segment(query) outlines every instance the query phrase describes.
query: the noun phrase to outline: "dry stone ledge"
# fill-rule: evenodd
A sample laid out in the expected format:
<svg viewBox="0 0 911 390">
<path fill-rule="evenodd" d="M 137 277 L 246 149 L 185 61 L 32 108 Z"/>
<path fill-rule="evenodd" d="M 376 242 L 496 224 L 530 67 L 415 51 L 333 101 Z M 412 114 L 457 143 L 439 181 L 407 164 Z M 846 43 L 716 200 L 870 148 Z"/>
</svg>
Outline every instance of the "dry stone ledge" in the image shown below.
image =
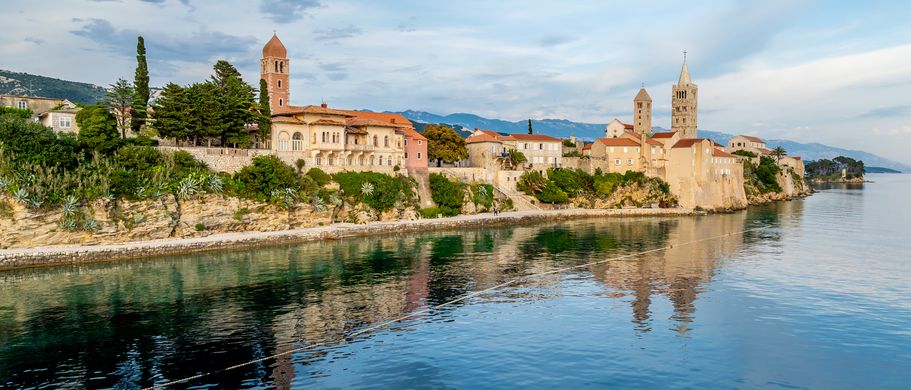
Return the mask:
<svg viewBox="0 0 911 390">
<path fill-rule="evenodd" d="M 200 237 L 177 239 L 165 239 L 114 244 L 85 246 L 59 246 L 0 250 L 0 269 L 6 269 L 155 257 L 169 255 L 179 255 L 217 250 L 258 247 L 279 244 L 325 240 L 333 240 L 377 234 L 387 234 L 511 225 L 585 218 L 649 216 L 674 216 L 704 214 L 681 208 L 667 209 L 572 209 L 510 212 L 494 216 L 490 214 L 465 215 L 447 218 L 386 222 L 374 222 L 367 224 L 340 223 L 327 226 L 281 231 L 226 233 Z"/>
</svg>

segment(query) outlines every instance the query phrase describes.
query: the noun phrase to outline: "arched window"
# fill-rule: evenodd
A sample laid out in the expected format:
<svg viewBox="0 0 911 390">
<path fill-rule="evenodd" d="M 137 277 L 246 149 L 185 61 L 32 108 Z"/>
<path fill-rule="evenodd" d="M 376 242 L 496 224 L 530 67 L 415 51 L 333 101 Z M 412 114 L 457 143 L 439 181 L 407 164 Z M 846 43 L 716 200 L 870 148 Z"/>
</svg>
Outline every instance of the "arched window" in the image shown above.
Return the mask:
<svg viewBox="0 0 911 390">
<path fill-rule="evenodd" d="M 279 106 L 283 106 L 283 99 L 279 99 Z"/>
<path fill-rule="evenodd" d="M 282 80 L 280 79 L 278 80 L 277 81 L 277 85 L 278 89 L 281 89 L 282 85 Z"/>
<path fill-rule="evenodd" d="M 384 147 L 389 147 L 389 136 L 384 136 Z"/>
<path fill-rule="evenodd" d="M 279 134 L 278 139 L 278 150 L 283 151 L 289 150 L 290 148 L 289 142 L 290 138 L 289 134 L 288 133 L 283 131 Z"/>
<path fill-rule="evenodd" d="M 283 61 L 281 62 L 280 63 L 280 73 L 284 73 L 284 68 L 283 64 L 284 65 Z"/>
<path fill-rule="evenodd" d="M 322 138 L 322 142 L 327 142 L 328 136 L 327 132 L 322 132 L 321 134 Z"/>
<path fill-rule="evenodd" d="M 296 151 L 300 151 L 303 150 L 303 141 L 302 134 L 298 132 L 295 132 L 292 137 L 292 150 Z"/>
<path fill-rule="evenodd" d="M 378 146 L 378 138 L 375 134 L 373 137 L 373 146 Z M 372 166 L 372 163 L 371 164 Z"/>
<path fill-rule="evenodd" d="M 274 64 L 275 72 L 278 72 L 278 61 L 275 61 Z"/>
<path fill-rule="evenodd" d="M 316 144 L 317 139 L 315 131 L 313 134 L 312 132 L 311 142 L 312 144 Z"/>
<path fill-rule="evenodd" d="M 28 109 L 28 102 L 24 100 L 20 100 L 17 105 L 19 109 Z"/>
</svg>

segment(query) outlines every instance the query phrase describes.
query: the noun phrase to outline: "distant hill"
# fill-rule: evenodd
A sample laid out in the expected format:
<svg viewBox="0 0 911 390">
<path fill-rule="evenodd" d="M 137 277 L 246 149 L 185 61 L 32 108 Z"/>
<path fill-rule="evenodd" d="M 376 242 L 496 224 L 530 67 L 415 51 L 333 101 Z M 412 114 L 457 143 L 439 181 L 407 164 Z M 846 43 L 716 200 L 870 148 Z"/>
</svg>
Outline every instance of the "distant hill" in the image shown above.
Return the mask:
<svg viewBox="0 0 911 390">
<path fill-rule="evenodd" d="M 95 103 L 106 95 L 106 91 L 103 87 L 91 84 L 63 80 L 47 77 L 9 71 L 0 69 L 0 94 L 23 96 L 33 96 L 66 99 L 76 103 Z"/>
<path fill-rule="evenodd" d="M 883 167 L 869 166 L 865 166 L 865 173 L 903 173 L 900 171 Z"/>
<path fill-rule="evenodd" d="M 771 149 L 781 145 L 790 155 L 796 155 L 807 161 L 822 159 L 831 159 L 838 156 L 845 156 L 864 161 L 866 165 L 902 171 L 911 171 L 911 166 L 891 160 L 863 151 L 844 149 L 816 143 L 800 143 L 788 140 L 768 139 L 767 143 Z M 451 125 L 459 129 L 464 137 L 475 128 L 490 130 L 505 133 L 527 133 L 527 121 L 512 122 L 498 119 L 490 119 L 467 113 L 457 113 L 443 116 L 421 111 L 407 110 L 399 113 L 415 123 L 420 132 L 424 123 L 443 123 Z M 571 135 L 590 141 L 603 136 L 606 124 L 580 123 L 562 119 L 545 119 L 543 120 L 532 120 L 534 131 L 557 137 L 567 138 Z M 699 129 L 699 135 L 723 144 L 735 135 Z M 669 131 L 656 126 L 654 131 Z"/>
</svg>

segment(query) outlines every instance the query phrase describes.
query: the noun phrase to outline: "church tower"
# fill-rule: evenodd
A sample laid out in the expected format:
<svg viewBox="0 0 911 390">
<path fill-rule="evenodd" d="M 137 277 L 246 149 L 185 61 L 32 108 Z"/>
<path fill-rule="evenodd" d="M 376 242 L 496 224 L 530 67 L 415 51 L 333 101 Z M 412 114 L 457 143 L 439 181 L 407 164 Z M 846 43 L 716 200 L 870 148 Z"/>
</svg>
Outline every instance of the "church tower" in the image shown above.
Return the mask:
<svg viewBox="0 0 911 390">
<path fill-rule="evenodd" d="M 684 52 L 684 60 L 679 79 L 677 84 L 672 87 L 672 130 L 680 132 L 681 138 L 697 138 L 697 107 L 698 89 L 697 85 L 693 84 L 689 73 L 686 58 L 686 52 Z"/>
<path fill-rule="evenodd" d="M 289 80 L 290 66 L 285 47 L 275 34 L 262 49 L 261 70 L 261 79 L 265 80 L 267 84 L 271 112 L 282 111 L 290 104 L 290 89 Z"/>
<path fill-rule="evenodd" d="M 652 131 L 652 100 L 643 86 L 634 99 L 634 131 L 641 134 L 651 135 Z"/>
</svg>

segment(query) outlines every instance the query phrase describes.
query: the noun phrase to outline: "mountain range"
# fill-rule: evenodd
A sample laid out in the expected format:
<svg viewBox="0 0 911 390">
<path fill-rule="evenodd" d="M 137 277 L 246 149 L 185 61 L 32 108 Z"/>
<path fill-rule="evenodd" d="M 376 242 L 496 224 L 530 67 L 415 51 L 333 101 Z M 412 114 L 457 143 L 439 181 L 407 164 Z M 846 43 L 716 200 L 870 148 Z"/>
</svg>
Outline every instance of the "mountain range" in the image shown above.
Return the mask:
<svg viewBox="0 0 911 390">
<path fill-rule="evenodd" d="M 14 72 L 0 69 L 0 94 L 6 95 L 48 97 L 50 98 L 67 99 L 75 103 L 83 103 L 92 104 L 103 98 L 107 91 L 101 86 L 85 83 L 64 80 L 25 73 Z"/>
<path fill-rule="evenodd" d="M 453 126 L 465 137 L 475 128 L 490 130 L 502 133 L 527 133 L 528 121 L 513 122 L 499 119 L 491 119 L 468 113 L 457 113 L 446 115 L 439 115 L 422 111 L 406 110 L 398 113 L 415 123 L 416 128 L 420 131 L 428 123 L 440 123 Z M 788 140 L 766 139 L 767 145 L 771 148 L 781 146 L 791 155 L 799 156 L 806 161 L 822 159 L 831 159 L 838 156 L 844 156 L 864 161 L 867 166 L 887 168 L 904 172 L 911 172 L 911 166 L 867 152 L 835 147 L 818 143 L 801 143 Z M 567 138 L 572 135 L 586 141 L 591 141 L 604 135 L 605 124 L 575 122 L 563 119 L 532 119 L 532 126 L 535 133 L 545 134 L 561 138 Z M 725 145 L 734 135 L 728 133 L 699 129 L 699 135 Z M 654 131 L 670 131 L 659 127 L 654 127 Z"/>
</svg>

